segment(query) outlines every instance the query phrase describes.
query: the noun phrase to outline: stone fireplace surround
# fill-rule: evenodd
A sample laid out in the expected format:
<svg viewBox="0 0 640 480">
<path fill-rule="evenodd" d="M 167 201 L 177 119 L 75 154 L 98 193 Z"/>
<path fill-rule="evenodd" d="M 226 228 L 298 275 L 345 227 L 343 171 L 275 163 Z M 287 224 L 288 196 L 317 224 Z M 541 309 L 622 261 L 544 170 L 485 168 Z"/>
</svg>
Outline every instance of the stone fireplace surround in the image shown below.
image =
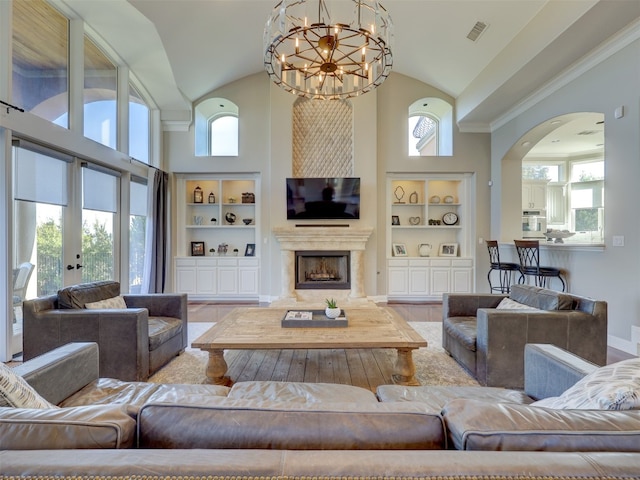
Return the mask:
<svg viewBox="0 0 640 480">
<path fill-rule="evenodd" d="M 364 252 L 367 242 L 373 231 L 372 227 L 348 226 L 306 225 L 274 227 L 273 232 L 281 247 L 282 281 L 282 294 L 273 304 L 284 304 L 302 302 L 324 302 L 324 298 L 331 297 L 352 303 L 368 302 L 364 291 Z M 295 252 L 309 250 L 336 251 L 350 251 L 350 261 L 351 285 L 350 290 L 325 290 L 321 289 L 305 290 L 296 290 L 295 285 Z"/>
</svg>

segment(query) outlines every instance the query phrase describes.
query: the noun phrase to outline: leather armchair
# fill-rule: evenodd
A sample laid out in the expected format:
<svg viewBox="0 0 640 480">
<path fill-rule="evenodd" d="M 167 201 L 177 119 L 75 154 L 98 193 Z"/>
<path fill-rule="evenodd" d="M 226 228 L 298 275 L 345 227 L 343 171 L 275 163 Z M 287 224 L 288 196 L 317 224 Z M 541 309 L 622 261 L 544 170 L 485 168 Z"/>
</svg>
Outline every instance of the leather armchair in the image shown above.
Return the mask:
<svg viewBox="0 0 640 480">
<path fill-rule="evenodd" d="M 484 386 L 523 388 L 524 378 L 524 348 L 527 343 L 551 343 L 598 365 L 606 364 L 607 342 L 607 303 L 580 296 L 524 285 L 513 285 L 509 297 L 513 300 L 538 310 L 496 309 L 498 305 L 506 295 L 478 294 L 444 294 L 443 299 L 443 348 L 462 366 Z"/>
<path fill-rule="evenodd" d="M 100 376 L 128 381 L 144 381 L 187 347 L 187 295 L 181 294 L 123 295 L 127 309 L 100 309 L 92 310 L 84 308 L 84 304 L 119 296 L 120 286 L 118 282 L 107 281 L 84 284 L 66 288 L 53 295 L 25 301 L 23 305 L 24 318 L 23 343 L 23 359 L 27 360 L 70 342 L 97 342 L 99 349 L 99 364 Z"/>
</svg>

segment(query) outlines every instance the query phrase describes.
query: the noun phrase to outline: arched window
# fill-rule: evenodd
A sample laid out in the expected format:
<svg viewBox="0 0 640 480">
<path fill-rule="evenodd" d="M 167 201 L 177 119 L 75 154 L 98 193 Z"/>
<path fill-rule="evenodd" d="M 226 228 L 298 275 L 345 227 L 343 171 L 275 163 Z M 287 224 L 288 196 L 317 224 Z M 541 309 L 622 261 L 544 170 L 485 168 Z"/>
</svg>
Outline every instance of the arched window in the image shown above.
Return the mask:
<svg viewBox="0 0 640 480">
<path fill-rule="evenodd" d="M 440 98 L 427 97 L 418 100 L 410 105 L 408 113 L 408 156 L 452 156 L 453 107 L 448 103 Z"/>
<path fill-rule="evenodd" d="M 195 110 L 195 156 L 238 156 L 239 132 L 238 120 L 239 112 L 237 105 L 225 98 L 208 98 L 196 105 Z"/>
<path fill-rule="evenodd" d="M 213 118 L 210 122 L 210 152 L 211 156 L 238 156 L 238 117 L 225 113 Z"/>
<path fill-rule="evenodd" d="M 409 117 L 409 156 L 434 156 L 438 155 L 437 140 L 438 124 L 438 120 L 428 115 L 415 115 Z"/>
</svg>

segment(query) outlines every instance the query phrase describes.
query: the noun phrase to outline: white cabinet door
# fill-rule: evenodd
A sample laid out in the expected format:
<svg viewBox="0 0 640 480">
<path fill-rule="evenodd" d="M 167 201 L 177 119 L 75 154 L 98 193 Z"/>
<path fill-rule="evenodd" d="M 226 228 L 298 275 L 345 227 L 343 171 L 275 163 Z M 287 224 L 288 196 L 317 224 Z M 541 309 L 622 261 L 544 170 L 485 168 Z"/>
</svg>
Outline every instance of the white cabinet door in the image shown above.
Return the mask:
<svg viewBox="0 0 640 480">
<path fill-rule="evenodd" d="M 259 293 L 258 282 L 259 277 L 258 273 L 258 269 L 254 267 L 239 267 L 238 272 L 238 278 L 239 282 L 238 289 L 238 293 L 241 295 L 256 295 Z"/>
<path fill-rule="evenodd" d="M 408 281 L 408 269 L 405 267 L 389 267 L 388 272 L 388 296 L 399 295 L 407 295 L 409 290 Z"/>
<path fill-rule="evenodd" d="M 175 288 L 177 293 L 195 294 L 197 290 L 196 275 L 196 260 L 193 258 L 179 258 L 175 260 Z"/>
<path fill-rule="evenodd" d="M 542 210 L 546 209 L 546 201 L 547 189 L 546 185 L 541 185 L 535 184 L 537 185 L 532 185 L 531 192 L 531 196 L 532 208 L 536 209 L 540 209 Z"/>
<path fill-rule="evenodd" d="M 217 275 L 218 293 L 220 295 L 236 295 L 238 292 L 238 268 L 234 265 L 220 265 L 217 270 L 218 276 Z"/>
<path fill-rule="evenodd" d="M 429 294 L 429 271 L 428 267 L 425 266 L 421 267 L 409 267 L 409 295 L 421 295 L 423 296 Z"/>
<path fill-rule="evenodd" d="M 199 267 L 197 270 L 197 293 L 202 294 L 215 295 L 217 291 L 216 285 L 217 283 L 217 268 L 208 266 L 206 267 Z"/>
<path fill-rule="evenodd" d="M 176 290 L 178 293 L 195 294 L 196 292 L 196 271 L 195 267 L 176 267 Z"/>
<path fill-rule="evenodd" d="M 452 268 L 451 274 L 452 278 L 451 293 L 471 293 L 472 277 L 472 270 L 467 268 Z"/>
<path fill-rule="evenodd" d="M 532 180 L 531 182 L 522 182 L 522 209 L 534 209 L 545 210 L 547 202 L 547 183 L 542 181 L 538 182 Z"/>
<path fill-rule="evenodd" d="M 433 267 L 431 270 L 430 281 L 431 279 L 431 294 L 435 296 L 439 296 L 450 291 L 450 287 L 451 269 L 448 267 Z"/>
</svg>

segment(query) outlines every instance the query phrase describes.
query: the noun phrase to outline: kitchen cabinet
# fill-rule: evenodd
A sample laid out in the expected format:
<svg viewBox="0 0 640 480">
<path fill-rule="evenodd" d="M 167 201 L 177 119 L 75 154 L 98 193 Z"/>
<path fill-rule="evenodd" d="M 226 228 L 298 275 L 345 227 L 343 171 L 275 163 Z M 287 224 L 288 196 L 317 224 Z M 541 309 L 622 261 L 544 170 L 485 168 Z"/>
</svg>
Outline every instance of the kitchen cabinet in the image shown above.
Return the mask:
<svg viewBox="0 0 640 480">
<path fill-rule="evenodd" d="M 547 186 L 547 225 L 559 225 L 564 227 L 567 223 L 567 197 L 566 192 L 567 188 L 565 185 L 557 184 Z"/>
<path fill-rule="evenodd" d="M 525 210 L 531 209 L 542 210 L 546 210 L 547 202 L 547 181 L 527 181 L 522 183 L 522 208 Z"/>
</svg>

